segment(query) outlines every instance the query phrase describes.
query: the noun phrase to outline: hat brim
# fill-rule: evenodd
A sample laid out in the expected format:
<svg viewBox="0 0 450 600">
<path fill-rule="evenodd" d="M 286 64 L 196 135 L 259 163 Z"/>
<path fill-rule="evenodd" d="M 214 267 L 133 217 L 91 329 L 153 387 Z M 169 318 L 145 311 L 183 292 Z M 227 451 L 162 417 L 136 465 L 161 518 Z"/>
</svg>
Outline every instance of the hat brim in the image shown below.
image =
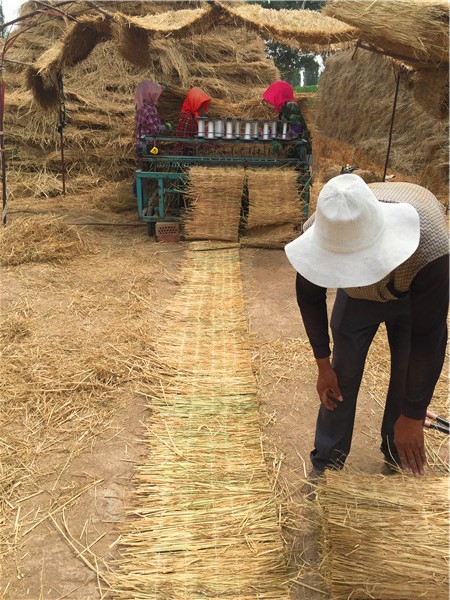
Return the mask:
<svg viewBox="0 0 450 600">
<path fill-rule="evenodd" d="M 390 203 L 380 202 L 380 207 L 384 214 L 385 224 L 384 230 L 373 245 L 357 252 L 347 253 L 336 253 L 323 249 L 317 242 L 315 238 L 315 222 L 302 235 L 285 246 L 285 251 L 288 259 L 297 272 L 311 282 L 321 287 L 334 288 L 346 288 L 370 285 L 379 281 L 410 257 L 418 247 L 420 236 L 420 220 L 417 212 L 412 205 L 405 203 Z"/>
</svg>

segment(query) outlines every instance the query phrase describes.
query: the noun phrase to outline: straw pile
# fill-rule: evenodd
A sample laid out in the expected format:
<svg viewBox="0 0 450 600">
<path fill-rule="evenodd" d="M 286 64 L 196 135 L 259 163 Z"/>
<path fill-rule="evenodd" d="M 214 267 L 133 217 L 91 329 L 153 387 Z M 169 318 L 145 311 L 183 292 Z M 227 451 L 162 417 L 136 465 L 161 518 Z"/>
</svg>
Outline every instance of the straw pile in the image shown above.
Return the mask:
<svg viewBox="0 0 450 600">
<path fill-rule="evenodd" d="M 183 285 L 171 303 L 164 318 L 156 352 L 167 367 L 166 377 L 161 377 L 161 386 L 141 387 L 141 392 L 147 397 L 152 416 L 146 428 L 147 459 L 136 471 L 135 482 L 137 487 L 128 522 L 123 525 L 118 571 L 111 577 L 114 597 L 126 600 L 138 597 L 142 599 L 207 598 L 227 597 L 248 600 L 256 598 L 275 600 L 288 598 L 284 558 L 276 509 L 261 449 L 258 406 L 250 352 L 240 271 L 239 251 L 236 245 L 225 244 L 193 243 L 189 248 L 182 274 Z"/>
<path fill-rule="evenodd" d="M 60 262 L 90 251 L 87 242 L 83 240 L 77 228 L 66 223 L 62 218 L 55 216 L 34 216 L 14 219 L 8 226 L 0 228 L 0 265 L 17 265 L 25 263 Z"/>
<path fill-rule="evenodd" d="M 134 125 L 133 95 L 137 84 L 144 78 L 152 78 L 172 85 L 160 98 L 160 113 L 163 120 L 175 123 L 188 88 L 198 84 L 217 100 L 217 108 L 212 102 L 211 113 L 226 116 L 258 116 L 262 108 L 261 93 L 279 74 L 272 62 L 265 58 L 264 43 L 256 34 L 236 27 L 231 35 L 227 27 L 217 27 L 214 31 L 197 34 L 187 32 L 182 38 L 156 37 L 149 40 L 149 62 L 143 67 L 138 67 L 123 58 L 107 28 L 112 18 L 99 19 L 98 12 L 94 11 L 95 19 L 86 26 L 86 15 L 79 17 L 77 37 L 64 37 L 65 25 L 61 20 L 42 15 L 34 22 L 39 24 L 21 33 L 6 57 L 25 64 L 7 63 L 5 132 L 8 173 L 19 170 L 21 174 L 41 172 L 61 173 L 61 162 L 59 136 L 55 126 L 58 121 L 58 97 L 45 98 L 55 92 L 55 71 L 47 68 L 49 63 L 59 68 L 64 64 L 75 66 L 63 70 L 67 125 L 64 129 L 65 158 L 68 181 L 72 181 L 82 173 L 108 181 L 131 180 L 135 167 L 133 133 Z M 178 11 L 186 7 L 186 3 L 120 3 L 124 12 L 138 15 L 159 13 L 164 9 L 165 18 L 176 20 Z M 230 106 L 249 98 L 253 99 L 250 108 L 244 105 L 242 115 Z M 84 3 L 74 3 L 72 10 L 77 14 L 87 9 Z M 101 7 L 113 12 L 120 7 L 115 3 L 102 3 Z M 36 56 L 40 58 L 27 73 L 27 83 L 24 79 L 26 67 Z M 36 100 L 54 108 L 43 113 L 36 104 Z M 89 30 L 102 42 L 92 46 L 92 39 L 87 39 Z M 33 2 L 22 6 L 22 13 L 32 9 Z M 25 84 L 33 89 L 33 94 L 25 89 Z M 134 46 L 133 55 L 139 54 Z"/>
<path fill-rule="evenodd" d="M 446 0 L 382 0 L 374 0 L 369 3 L 365 0 L 330 0 L 324 10 L 324 14 L 338 19 L 359 29 L 361 39 L 370 43 L 393 56 L 398 56 L 402 62 L 414 67 L 433 66 L 438 66 L 449 63 L 449 32 L 448 28 L 449 14 L 449 6 Z"/>
<path fill-rule="evenodd" d="M 327 472 L 325 480 L 318 488 L 318 507 L 322 517 L 323 537 L 323 574 L 330 590 L 331 600 L 355 599 L 400 600 L 419 598 L 438 600 L 448 600 L 449 528 L 448 478 L 429 477 L 417 479 L 410 477 L 392 476 L 388 477 L 334 472 Z"/>
<path fill-rule="evenodd" d="M 253 29 L 266 39 L 268 35 L 281 42 L 293 44 L 307 52 L 322 52 L 342 47 L 342 43 L 354 39 L 354 29 L 322 15 L 316 11 L 278 11 L 246 6 L 239 2 L 210 4 L 201 2 L 186 10 L 179 6 L 177 11 L 172 8 L 164 13 L 155 14 L 150 5 L 146 16 L 133 16 L 116 11 L 102 11 L 102 16 L 78 16 L 78 21 L 70 25 L 60 40 L 40 57 L 30 72 L 29 85 L 39 100 L 39 92 L 45 92 L 45 105 L 49 106 L 53 95 L 53 104 L 57 105 L 58 93 L 56 82 L 56 72 L 74 65 L 88 56 L 96 44 L 112 38 L 116 48 L 126 60 L 139 67 L 147 67 L 151 61 L 153 41 L 159 42 L 169 37 L 176 40 L 207 32 L 218 26 L 236 27 Z M 247 74 L 251 82 L 259 75 L 249 70 Z"/>
<path fill-rule="evenodd" d="M 192 167 L 189 172 L 188 194 L 189 206 L 186 212 L 184 226 L 184 237 L 189 240 L 220 240 L 237 241 L 241 214 L 241 203 L 244 185 L 244 168 L 220 167 L 215 168 L 205 167 Z"/>
<path fill-rule="evenodd" d="M 389 130 L 395 91 L 395 81 L 392 63 L 379 55 L 360 49 L 355 55 L 351 52 L 342 52 L 328 58 L 320 81 L 316 109 L 316 121 L 320 134 L 349 144 L 366 155 L 369 160 L 383 165 L 386 157 Z M 445 203 L 448 198 L 448 124 L 436 118 L 416 102 L 409 85 L 408 73 L 402 73 L 391 147 L 389 168 L 413 177 L 415 182 L 427 187 Z M 346 162 L 352 161 L 350 156 Z"/>
</svg>

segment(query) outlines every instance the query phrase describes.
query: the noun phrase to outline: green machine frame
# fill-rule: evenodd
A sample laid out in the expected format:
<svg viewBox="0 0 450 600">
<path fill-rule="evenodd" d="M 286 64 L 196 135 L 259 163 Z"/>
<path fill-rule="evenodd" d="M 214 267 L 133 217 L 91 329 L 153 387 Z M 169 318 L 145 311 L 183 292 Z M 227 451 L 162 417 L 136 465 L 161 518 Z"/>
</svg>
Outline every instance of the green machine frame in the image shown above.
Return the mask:
<svg viewBox="0 0 450 600">
<path fill-rule="evenodd" d="M 135 175 L 135 186 L 139 221 L 146 222 L 149 235 L 154 235 L 156 222 L 180 221 L 185 203 L 185 184 L 190 166 L 234 166 L 272 168 L 291 165 L 298 171 L 298 184 L 305 207 L 305 217 L 307 216 L 311 179 L 309 157 L 306 152 L 307 142 L 302 139 L 285 140 L 239 139 L 214 138 L 143 137 L 138 159 L 138 163 Z M 194 155 L 184 156 L 173 154 L 177 143 L 187 146 Z"/>
</svg>

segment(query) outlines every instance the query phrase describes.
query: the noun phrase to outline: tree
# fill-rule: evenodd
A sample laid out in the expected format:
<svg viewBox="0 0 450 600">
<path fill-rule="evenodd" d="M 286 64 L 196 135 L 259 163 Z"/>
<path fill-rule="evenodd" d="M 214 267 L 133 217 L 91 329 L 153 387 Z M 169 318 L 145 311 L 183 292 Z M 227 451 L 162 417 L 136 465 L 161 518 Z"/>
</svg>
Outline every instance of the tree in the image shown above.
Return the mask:
<svg viewBox="0 0 450 600">
<path fill-rule="evenodd" d="M 268 8 L 277 10 L 284 9 L 288 10 L 297 9 L 301 9 L 316 10 L 320 11 L 326 3 L 326 0 L 268 0 L 264 1 L 256 0 L 245 0 L 249 3 L 253 3 L 261 5 L 264 8 Z"/>
<path fill-rule="evenodd" d="M 5 22 L 5 20 L 3 10 L 2 3 L 0 3 L 0 28 Z M 0 33 L 0 37 L 4 37 L 6 36 L 6 32 L 3 28 Z"/>
<path fill-rule="evenodd" d="M 268 57 L 272 59 L 279 70 L 282 79 L 287 81 L 293 86 L 299 86 L 301 83 L 301 75 L 302 71 L 304 75 L 304 85 L 317 85 L 319 74 L 319 65 L 315 58 L 316 55 L 310 53 L 306 54 L 302 53 L 296 49 L 273 41 L 266 41 L 266 53 Z M 260 0 L 247 0 L 248 3 L 254 3 L 266 8 L 277 10 L 286 9 L 284 10 L 304 9 L 320 11 L 327 1 L 323 0 L 298 0 L 294 1 L 274 0 L 258 1 Z"/>
</svg>

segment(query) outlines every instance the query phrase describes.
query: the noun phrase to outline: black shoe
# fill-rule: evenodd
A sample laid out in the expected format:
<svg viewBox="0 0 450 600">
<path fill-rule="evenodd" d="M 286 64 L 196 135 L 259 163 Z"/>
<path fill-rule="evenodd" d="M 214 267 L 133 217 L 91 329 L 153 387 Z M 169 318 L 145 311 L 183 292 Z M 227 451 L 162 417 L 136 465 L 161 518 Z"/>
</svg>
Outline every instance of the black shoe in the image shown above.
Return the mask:
<svg viewBox="0 0 450 600">
<path fill-rule="evenodd" d="M 401 468 L 400 463 L 395 461 L 392 457 L 385 457 L 383 467 L 382 465 L 381 473 L 384 475 L 393 475 L 398 474 L 401 472 Z"/>
<path fill-rule="evenodd" d="M 307 500 L 315 500 L 317 497 L 317 487 L 321 480 L 324 474 L 324 470 L 319 469 L 314 466 L 307 476 L 307 481 L 303 489 L 303 491 Z"/>
</svg>

